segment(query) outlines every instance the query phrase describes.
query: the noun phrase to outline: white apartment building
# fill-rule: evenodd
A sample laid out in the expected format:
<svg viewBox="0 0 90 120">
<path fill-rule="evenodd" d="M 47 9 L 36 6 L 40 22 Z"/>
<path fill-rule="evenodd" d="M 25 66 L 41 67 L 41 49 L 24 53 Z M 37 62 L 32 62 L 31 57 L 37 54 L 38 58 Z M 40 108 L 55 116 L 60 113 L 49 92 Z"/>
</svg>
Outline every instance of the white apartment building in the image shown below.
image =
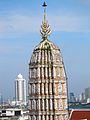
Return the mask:
<svg viewBox="0 0 90 120">
<path fill-rule="evenodd" d="M 16 103 L 19 104 L 17 103 L 22 104 L 26 104 L 26 81 L 21 74 L 19 74 L 16 79 L 15 82 L 15 95 Z"/>
</svg>

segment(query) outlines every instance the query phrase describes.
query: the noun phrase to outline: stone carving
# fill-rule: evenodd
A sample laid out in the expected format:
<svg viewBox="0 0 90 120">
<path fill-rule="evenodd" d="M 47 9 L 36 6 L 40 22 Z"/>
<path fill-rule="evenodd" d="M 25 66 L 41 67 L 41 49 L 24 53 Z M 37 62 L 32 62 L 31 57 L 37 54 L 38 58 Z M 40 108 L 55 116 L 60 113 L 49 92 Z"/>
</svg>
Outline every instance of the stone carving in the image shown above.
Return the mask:
<svg viewBox="0 0 90 120">
<path fill-rule="evenodd" d="M 35 87 L 35 92 L 36 94 L 40 94 L 40 84 L 37 83 Z"/>
<path fill-rule="evenodd" d="M 35 86 L 36 88 L 35 84 L 32 84 L 32 94 L 35 94 L 35 89 L 36 91 Z"/>
<path fill-rule="evenodd" d="M 42 120 L 45 120 L 45 115 L 42 115 Z"/>
<path fill-rule="evenodd" d="M 54 120 L 58 120 L 57 116 L 55 114 L 54 119 Z M 61 119 L 60 118 L 60 120 L 61 120 Z"/>
<path fill-rule="evenodd" d="M 53 85 L 54 94 L 56 94 L 57 90 L 56 92 L 56 84 L 54 82 Z"/>
<path fill-rule="evenodd" d="M 33 115 L 32 118 L 32 120 L 36 120 L 36 116 Z"/>
<path fill-rule="evenodd" d="M 33 109 L 31 107 L 32 103 L 31 105 L 31 100 L 28 101 L 29 106 L 29 110 Z"/>
<path fill-rule="evenodd" d="M 42 99 L 42 110 L 46 109 L 45 108 L 44 103 L 44 99 Z"/>
<path fill-rule="evenodd" d="M 32 120 L 31 117 L 32 116 L 29 116 L 29 120 Z"/>
<path fill-rule="evenodd" d="M 40 77 L 40 68 L 38 67 L 36 75 L 39 79 Z"/>
<path fill-rule="evenodd" d="M 48 94 L 48 83 L 45 83 L 45 94 Z"/>
<path fill-rule="evenodd" d="M 63 119 L 63 116 L 61 114 L 59 117 L 59 120 L 66 120 L 68 119 Z"/>
<path fill-rule="evenodd" d="M 44 83 L 41 83 L 42 94 L 44 94 Z"/>
<path fill-rule="evenodd" d="M 61 94 L 62 92 L 62 85 L 59 81 L 58 88 L 58 93 Z"/>
<path fill-rule="evenodd" d="M 50 109 L 48 107 L 48 99 L 46 99 L 46 110 Z"/>
<path fill-rule="evenodd" d="M 49 83 L 49 94 L 52 94 L 52 83 Z"/>
<path fill-rule="evenodd" d="M 31 76 L 32 78 L 36 78 L 37 74 L 37 72 L 36 68 L 35 68 L 31 70 Z"/>
<path fill-rule="evenodd" d="M 53 103 L 51 98 L 50 101 L 50 110 L 53 110 Z"/>
<path fill-rule="evenodd" d="M 57 101 L 58 100 L 54 99 L 54 109 L 57 110 Z"/>
<path fill-rule="evenodd" d="M 53 120 L 53 116 L 51 114 L 50 116 L 50 120 Z"/>
<path fill-rule="evenodd" d="M 53 78 L 56 78 L 56 69 L 57 68 L 53 67 Z"/>
<path fill-rule="evenodd" d="M 36 110 L 36 100 L 32 100 L 32 109 Z"/>
<path fill-rule="evenodd" d="M 39 116 L 41 115 L 37 116 L 37 120 L 41 120 L 41 116 Z"/>
<path fill-rule="evenodd" d="M 60 111 L 61 109 L 62 111 L 63 107 L 62 99 L 59 99 L 58 102 L 58 107 Z"/>
<path fill-rule="evenodd" d="M 29 84 L 28 87 L 28 92 L 30 96 L 31 94 L 31 90 L 32 92 L 31 88 L 31 84 Z"/>
<path fill-rule="evenodd" d="M 57 77 L 60 77 L 60 69 L 61 68 L 57 67 Z"/>
<path fill-rule="evenodd" d="M 41 108 L 41 104 L 39 103 L 41 103 L 39 98 L 37 101 L 37 110 L 40 110 Z"/>
</svg>

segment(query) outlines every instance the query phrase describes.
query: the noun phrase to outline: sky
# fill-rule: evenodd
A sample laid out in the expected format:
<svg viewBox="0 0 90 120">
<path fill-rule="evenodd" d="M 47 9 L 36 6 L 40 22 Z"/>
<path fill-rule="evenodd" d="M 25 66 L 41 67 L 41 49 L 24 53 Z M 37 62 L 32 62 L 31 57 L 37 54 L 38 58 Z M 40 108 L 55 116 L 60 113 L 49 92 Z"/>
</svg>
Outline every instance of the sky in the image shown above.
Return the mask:
<svg viewBox="0 0 90 120">
<path fill-rule="evenodd" d="M 15 95 L 14 90 L 15 92 L 15 78 L 16 80 L 18 74 L 21 73 L 28 83 L 29 70 L 29 66 L 28 66 L 32 52 L 36 45 L 41 41 L 40 28 L 43 18 L 43 10 L 42 5 L 44 1 L 42 0 L 0 0 L 0 92 L 3 96 L 4 99 L 12 99 Z M 85 88 L 90 87 L 90 0 L 56 0 L 50 1 L 52 0 L 46 0 L 47 5 L 47 19 L 50 25 L 52 30 L 52 34 L 49 38 L 49 40 L 53 42 L 60 47 L 64 61 L 67 74 L 68 78 L 68 84 L 69 92 L 74 92 L 76 96 L 77 95 L 83 92 Z"/>
</svg>

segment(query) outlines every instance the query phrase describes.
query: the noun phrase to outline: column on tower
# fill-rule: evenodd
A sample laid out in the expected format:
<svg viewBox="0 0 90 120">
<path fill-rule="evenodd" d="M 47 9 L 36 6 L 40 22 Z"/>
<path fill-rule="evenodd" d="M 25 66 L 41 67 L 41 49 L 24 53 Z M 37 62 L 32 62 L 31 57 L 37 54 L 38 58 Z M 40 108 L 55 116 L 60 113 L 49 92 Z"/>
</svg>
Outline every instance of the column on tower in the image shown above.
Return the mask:
<svg viewBox="0 0 90 120">
<path fill-rule="evenodd" d="M 45 77 L 47 80 L 47 51 L 45 49 Z"/>
<path fill-rule="evenodd" d="M 31 116 L 29 116 L 29 120 L 32 120 Z"/>
<path fill-rule="evenodd" d="M 36 120 L 36 116 L 34 114 L 32 117 L 32 120 Z"/>
<path fill-rule="evenodd" d="M 37 101 L 37 110 L 39 110 L 40 112 L 41 108 L 41 103 L 39 98 Z"/>
<path fill-rule="evenodd" d="M 48 84 L 46 80 L 45 87 L 45 94 L 48 95 Z"/>
<path fill-rule="evenodd" d="M 56 69 L 54 65 L 53 68 L 53 78 L 56 78 Z"/>
<path fill-rule="evenodd" d="M 61 99 L 60 97 L 58 106 L 59 110 L 62 110 L 63 108 L 62 97 Z"/>
<path fill-rule="evenodd" d="M 31 80 L 31 69 L 29 69 L 29 77 Z"/>
<path fill-rule="evenodd" d="M 49 86 L 49 93 L 51 96 L 52 92 L 52 83 L 50 81 Z"/>
<path fill-rule="evenodd" d="M 42 74 L 42 79 L 44 79 L 44 67 L 41 68 Z"/>
<path fill-rule="evenodd" d="M 53 102 L 51 97 L 50 100 L 50 110 L 53 110 Z"/>
<path fill-rule="evenodd" d="M 47 80 L 47 65 L 45 68 L 45 76 Z"/>
<path fill-rule="evenodd" d="M 56 92 L 56 84 L 54 80 L 53 85 L 54 94 L 56 94 L 57 90 Z"/>
<path fill-rule="evenodd" d="M 41 50 L 39 50 L 38 59 L 38 63 L 40 63 L 41 59 Z"/>
<path fill-rule="evenodd" d="M 65 65 L 61 64 L 60 71 L 61 77 L 64 78 L 65 78 L 66 74 L 65 76 L 64 66 Z"/>
<path fill-rule="evenodd" d="M 48 99 L 46 99 L 46 110 L 48 110 Z"/>
<path fill-rule="evenodd" d="M 42 100 L 42 108 L 43 112 L 45 109 L 45 103 L 43 98 Z"/>
<path fill-rule="evenodd" d="M 45 116 L 43 114 L 42 116 L 42 120 L 45 120 Z"/>
<path fill-rule="evenodd" d="M 40 78 L 40 67 L 38 67 L 37 70 L 37 77 Z"/>
<path fill-rule="evenodd" d="M 49 116 L 47 114 L 46 116 L 46 120 L 49 120 Z"/>
<path fill-rule="evenodd" d="M 50 49 L 48 52 L 48 61 L 51 62 L 50 55 Z"/>
<path fill-rule="evenodd" d="M 36 100 L 34 98 L 32 101 L 32 109 L 35 110 L 36 110 Z"/>
<path fill-rule="evenodd" d="M 31 84 L 29 83 L 28 88 L 28 92 L 30 96 L 31 94 Z"/>
<path fill-rule="evenodd" d="M 38 118 L 38 120 L 41 120 L 41 115 L 39 115 Z"/>
<path fill-rule="evenodd" d="M 54 110 L 57 110 L 57 101 L 58 100 L 54 99 Z"/>
<path fill-rule="evenodd" d="M 64 86 L 66 86 L 66 83 L 63 83 L 62 86 L 63 93 L 66 94 L 67 90 L 65 89 L 68 89 Z"/>
<path fill-rule="evenodd" d="M 36 91 L 35 87 L 36 87 L 34 83 L 32 85 L 32 94 L 35 94 L 35 89 Z"/>
<path fill-rule="evenodd" d="M 49 78 L 51 78 L 51 63 L 49 63 Z"/>
<path fill-rule="evenodd" d="M 37 120 L 41 120 L 41 115 L 38 115 L 37 118 Z"/>
<path fill-rule="evenodd" d="M 41 88 L 42 92 L 41 90 L 43 96 L 44 94 L 44 83 L 41 83 Z"/>
<path fill-rule="evenodd" d="M 55 115 L 54 118 L 54 120 L 58 120 L 57 115 Z M 61 120 L 61 119 L 60 118 L 60 120 Z"/>
<path fill-rule="evenodd" d="M 37 94 L 41 95 L 40 94 L 40 83 L 37 83 L 37 87 L 36 85 L 37 91 L 36 90 Z"/>
<path fill-rule="evenodd" d="M 32 110 L 31 106 L 32 104 L 31 105 L 31 100 L 28 101 L 29 106 L 29 110 Z"/>
<path fill-rule="evenodd" d="M 44 50 L 42 50 L 42 64 L 44 64 Z"/>
<path fill-rule="evenodd" d="M 50 50 L 48 53 L 48 59 L 49 63 L 48 61 L 49 73 L 49 78 L 51 78 L 51 65 L 50 54 Z"/>
<path fill-rule="evenodd" d="M 53 116 L 51 114 L 50 116 L 50 120 L 53 120 Z"/>
</svg>

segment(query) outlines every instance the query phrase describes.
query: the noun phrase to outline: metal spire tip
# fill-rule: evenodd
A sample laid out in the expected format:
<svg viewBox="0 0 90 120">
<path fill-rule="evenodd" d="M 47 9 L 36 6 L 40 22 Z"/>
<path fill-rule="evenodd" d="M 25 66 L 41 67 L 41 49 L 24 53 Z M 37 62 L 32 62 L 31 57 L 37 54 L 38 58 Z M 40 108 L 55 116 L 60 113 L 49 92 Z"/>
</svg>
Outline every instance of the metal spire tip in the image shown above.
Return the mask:
<svg viewBox="0 0 90 120">
<path fill-rule="evenodd" d="M 45 1 L 42 6 L 45 7 L 47 7 L 47 5 Z"/>
</svg>

